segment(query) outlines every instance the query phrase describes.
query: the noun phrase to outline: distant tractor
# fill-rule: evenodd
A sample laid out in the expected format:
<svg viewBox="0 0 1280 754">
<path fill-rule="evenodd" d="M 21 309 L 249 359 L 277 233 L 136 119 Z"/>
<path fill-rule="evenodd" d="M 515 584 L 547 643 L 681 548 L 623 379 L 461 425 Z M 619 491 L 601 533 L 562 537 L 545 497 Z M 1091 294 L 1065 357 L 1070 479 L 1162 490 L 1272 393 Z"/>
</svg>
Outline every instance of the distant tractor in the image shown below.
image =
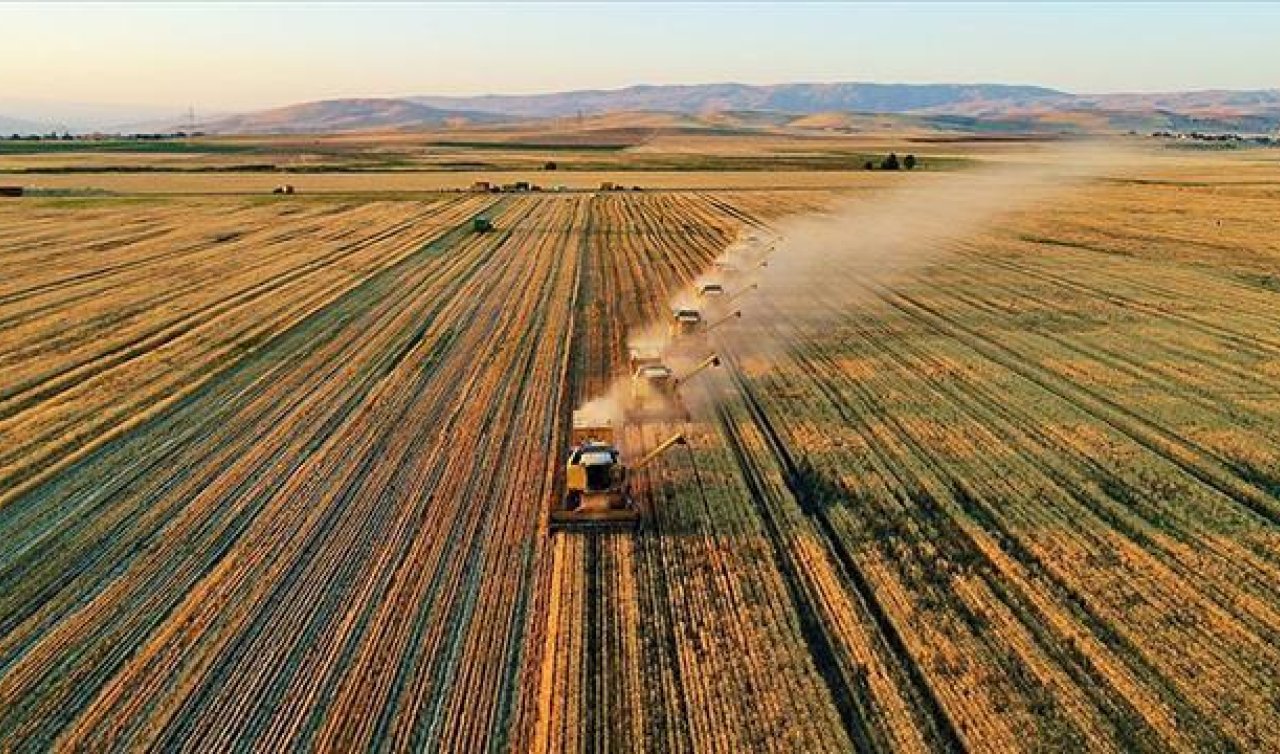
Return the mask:
<svg viewBox="0 0 1280 754">
<path fill-rule="evenodd" d="M 725 294 L 725 290 L 722 284 L 715 282 L 703 283 L 699 288 L 699 295 L 704 298 L 722 298 Z"/>
<path fill-rule="evenodd" d="M 272 193 L 278 195 L 291 195 L 295 193 L 295 187 L 291 184 L 281 184 L 272 189 Z"/>
<path fill-rule="evenodd" d="M 495 228 L 489 218 L 485 216 L 480 216 L 473 219 L 473 232 L 482 234 L 490 232 Z"/>
</svg>

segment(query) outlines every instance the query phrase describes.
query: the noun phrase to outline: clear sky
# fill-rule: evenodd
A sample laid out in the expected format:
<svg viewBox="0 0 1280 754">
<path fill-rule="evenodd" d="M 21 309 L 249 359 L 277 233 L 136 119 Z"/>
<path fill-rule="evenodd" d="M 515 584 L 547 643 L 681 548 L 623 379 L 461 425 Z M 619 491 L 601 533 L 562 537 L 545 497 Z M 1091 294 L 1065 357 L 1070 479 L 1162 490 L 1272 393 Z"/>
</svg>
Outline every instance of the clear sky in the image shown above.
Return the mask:
<svg viewBox="0 0 1280 754">
<path fill-rule="evenodd" d="M 532 92 L 661 83 L 828 81 L 1036 83 L 1078 92 L 1280 87 L 1280 5 L 1203 3 L 900 3 L 472 3 L 421 4 L 268 3 L 0 4 L 0 97 L 131 103 L 222 110 L 270 106 L 328 97 Z"/>
</svg>

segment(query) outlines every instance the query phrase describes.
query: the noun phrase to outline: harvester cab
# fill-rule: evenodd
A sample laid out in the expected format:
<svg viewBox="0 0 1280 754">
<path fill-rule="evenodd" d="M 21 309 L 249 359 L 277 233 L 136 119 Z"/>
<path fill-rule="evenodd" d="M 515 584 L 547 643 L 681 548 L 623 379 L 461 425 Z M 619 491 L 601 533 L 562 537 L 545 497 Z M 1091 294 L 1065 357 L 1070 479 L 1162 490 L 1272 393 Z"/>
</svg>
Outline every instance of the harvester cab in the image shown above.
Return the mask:
<svg viewBox="0 0 1280 754">
<path fill-rule="evenodd" d="M 631 374 L 629 400 L 626 411 L 628 421 L 641 421 L 651 418 L 661 418 L 676 409 L 675 383 L 674 372 L 664 361 L 661 349 L 657 347 L 634 347 L 630 350 L 629 363 Z"/>
<path fill-rule="evenodd" d="M 674 372 L 664 364 L 651 364 L 642 366 L 636 369 L 632 376 L 632 397 L 633 401 L 643 402 L 668 397 L 673 394 L 675 385 Z"/>
<path fill-rule="evenodd" d="M 703 330 L 704 320 L 700 311 L 694 308 L 679 308 L 674 311 L 670 330 L 672 339 L 697 334 Z"/>
<path fill-rule="evenodd" d="M 566 465 L 565 485 L 566 491 L 562 502 L 550 513 L 551 530 L 587 530 L 637 526 L 641 520 L 640 512 L 630 494 L 628 470 L 616 445 L 612 421 L 595 419 L 580 412 L 574 412 L 571 433 L 571 447 Z M 669 448 L 686 442 L 683 434 L 677 434 L 660 445 L 630 468 L 634 471 L 646 466 Z"/>
</svg>

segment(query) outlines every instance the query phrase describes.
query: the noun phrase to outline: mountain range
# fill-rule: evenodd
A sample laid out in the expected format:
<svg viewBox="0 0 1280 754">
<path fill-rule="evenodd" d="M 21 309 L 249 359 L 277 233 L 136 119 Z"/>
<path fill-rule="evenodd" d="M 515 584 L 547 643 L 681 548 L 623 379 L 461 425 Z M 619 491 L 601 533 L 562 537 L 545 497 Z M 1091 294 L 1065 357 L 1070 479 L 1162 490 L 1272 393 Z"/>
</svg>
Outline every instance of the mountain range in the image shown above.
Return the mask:
<svg viewBox="0 0 1280 754">
<path fill-rule="evenodd" d="M 761 86 L 732 83 L 692 85 L 643 85 L 611 90 L 581 90 L 528 95 L 420 96 L 323 100 L 203 120 L 200 129 L 212 133 L 243 134 L 432 129 L 576 118 L 614 113 L 662 113 L 694 117 L 691 127 L 725 127 L 725 123 L 770 123 L 769 127 L 838 128 L 856 115 L 906 116 L 911 126 L 944 131 L 1017 131 L 1074 133 L 1161 130 L 1254 133 L 1271 133 L 1280 127 L 1280 89 L 1241 91 L 1217 90 L 1159 93 L 1076 94 L 1044 87 L 996 84 L 888 84 L 849 82 L 841 83 L 795 83 Z M 35 120 L 26 111 L 17 119 L 0 118 L 0 132 L 28 130 Z"/>
</svg>

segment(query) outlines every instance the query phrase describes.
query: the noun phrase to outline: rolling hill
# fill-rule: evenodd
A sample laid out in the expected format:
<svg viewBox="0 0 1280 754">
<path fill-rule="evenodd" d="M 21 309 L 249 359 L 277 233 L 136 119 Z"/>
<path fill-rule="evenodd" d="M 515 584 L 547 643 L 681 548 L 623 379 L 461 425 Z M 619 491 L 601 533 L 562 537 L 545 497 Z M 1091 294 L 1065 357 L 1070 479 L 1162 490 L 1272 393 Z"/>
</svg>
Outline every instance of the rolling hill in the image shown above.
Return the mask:
<svg viewBox="0 0 1280 754">
<path fill-rule="evenodd" d="M 354 98 L 316 101 L 221 118 L 202 125 L 202 130 L 217 133 L 301 133 L 415 129 L 549 123 L 559 130 L 598 130 L 600 118 L 614 118 L 614 128 L 636 129 L 801 130 L 882 130 L 900 117 L 919 129 L 972 133 L 1085 133 L 1159 130 L 1264 133 L 1280 128 L 1280 90 L 1171 92 L 1080 95 L 1042 87 L 987 84 L 959 85 L 925 85 L 846 83 L 757 86 L 730 83 L 680 86 L 636 86 L 615 90 L 592 90 L 526 95 L 490 95 L 470 97 Z"/>
<path fill-rule="evenodd" d="M 375 129 L 388 130 L 500 122 L 509 118 L 491 113 L 438 108 L 403 99 L 373 98 L 359 98 L 316 101 L 228 117 L 204 125 L 203 130 L 212 133 L 234 133 L 249 134 L 272 133 L 329 132 Z"/>
<path fill-rule="evenodd" d="M 1065 93 L 1043 87 L 988 84 L 962 85 L 926 85 L 851 83 L 800 83 L 763 86 L 724 83 L 720 84 L 658 86 L 643 85 L 614 90 L 590 90 L 518 96 L 490 95 L 475 97 L 410 97 L 410 101 L 434 107 L 455 108 L 524 117 L 561 117 L 580 113 L 641 110 L 662 110 L 686 113 L 729 111 L 771 111 L 802 114 L 830 111 L 893 113 L 974 103 L 1027 104 L 1069 96 Z"/>
</svg>

